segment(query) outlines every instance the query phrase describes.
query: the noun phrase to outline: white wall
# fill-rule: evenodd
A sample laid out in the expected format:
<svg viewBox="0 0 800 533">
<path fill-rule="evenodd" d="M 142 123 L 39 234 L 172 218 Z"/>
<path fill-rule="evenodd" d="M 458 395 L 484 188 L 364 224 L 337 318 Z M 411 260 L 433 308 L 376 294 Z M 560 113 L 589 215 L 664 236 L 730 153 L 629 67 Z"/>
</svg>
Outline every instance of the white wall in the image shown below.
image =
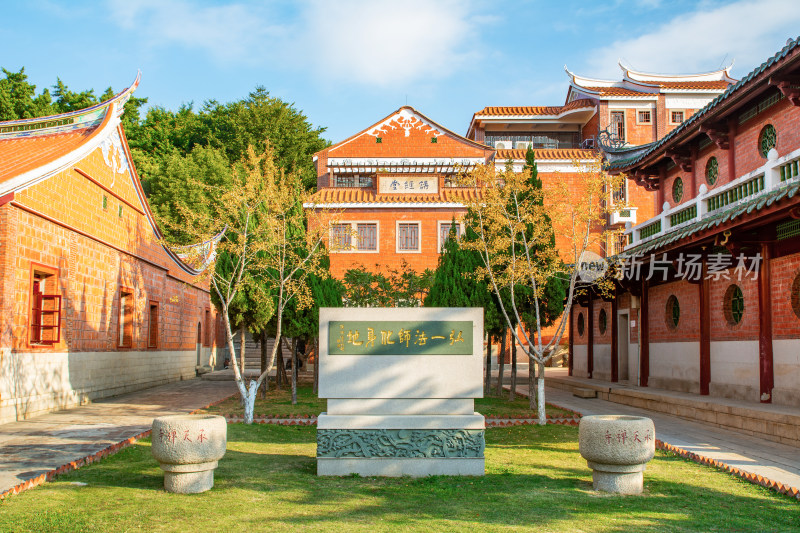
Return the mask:
<svg viewBox="0 0 800 533">
<path fill-rule="evenodd" d="M 774 376 L 773 403 L 787 405 L 800 406 L 800 339 L 789 339 L 785 340 L 773 340 L 773 364 Z"/>
<path fill-rule="evenodd" d="M 593 363 L 593 378 L 610 381 L 611 379 L 611 344 L 594 344 Z"/>
<path fill-rule="evenodd" d="M 651 342 L 650 345 L 648 386 L 678 391 L 699 393 L 699 362 L 700 342 Z"/>
<path fill-rule="evenodd" d="M 587 345 L 573 345 L 573 376 L 578 377 L 588 377 L 587 368 Z"/>
<path fill-rule="evenodd" d="M 758 341 L 743 341 L 714 341 L 710 343 L 710 395 L 752 401 L 759 401 L 760 379 L 758 357 Z"/>
<path fill-rule="evenodd" d="M 19 420 L 49 411 L 72 407 L 93 400 L 117 395 L 195 376 L 196 351 L 142 351 L 54 353 L 13 353 L 3 348 L 0 352 L 0 423 Z M 210 355 L 210 349 L 204 347 L 204 359 Z"/>
</svg>

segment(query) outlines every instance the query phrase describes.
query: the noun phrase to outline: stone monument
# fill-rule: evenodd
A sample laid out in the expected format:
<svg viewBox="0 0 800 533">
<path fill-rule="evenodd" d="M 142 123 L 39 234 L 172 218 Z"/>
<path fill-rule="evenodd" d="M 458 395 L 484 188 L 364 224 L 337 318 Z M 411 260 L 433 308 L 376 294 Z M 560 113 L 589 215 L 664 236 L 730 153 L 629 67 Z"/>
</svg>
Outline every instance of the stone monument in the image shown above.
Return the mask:
<svg viewBox="0 0 800 533">
<path fill-rule="evenodd" d="M 484 416 L 474 412 L 474 398 L 482 397 L 483 308 L 322 308 L 320 312 L 319 397 L 327 399 L 327 411 L 319 416 L 317 427 L 317 475 L 343 476 L 355 473 L 364 476 L 484 475 Z"/>
</svg>

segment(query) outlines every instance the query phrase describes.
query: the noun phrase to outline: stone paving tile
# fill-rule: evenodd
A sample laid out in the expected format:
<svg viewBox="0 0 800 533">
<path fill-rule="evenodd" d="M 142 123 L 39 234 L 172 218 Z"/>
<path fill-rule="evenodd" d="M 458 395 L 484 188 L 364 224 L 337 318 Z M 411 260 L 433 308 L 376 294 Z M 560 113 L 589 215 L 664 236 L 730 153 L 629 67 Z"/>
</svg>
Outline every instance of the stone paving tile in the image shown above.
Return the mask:
<svg viewBox="0 0 800 533">
<path fill-rule="evenodd" d="M 149 430 L 154 417 L 190 412 L 230 396 L 236 392 L 235 383 L 225 381 L 217 382 L 194 379 L 160 386 L 75 408 L 43 415 L 27 420 L 0 425 L 0 494 L 25 481 L 83 458 Z"/>
<path fill-rule="evenodd" d="M 646 416 L 652 419 L 655 425 L 657 439 L 688 451 L 795 488 L 800 488 L 800 449 L 787 445 L 761 439 L 757 437 L 721 428 L 706 426 L 674 416 L 606 401 L 597 398 L 587 399 L 574 397 L 568 390 L 546 388 L 546 400 L 556 405 L 574 410 L 584 415 L 603 414 L 620 414 Z M 527 385 L 518 388 L 523 394 L 527 396 Z"/>
</svg>

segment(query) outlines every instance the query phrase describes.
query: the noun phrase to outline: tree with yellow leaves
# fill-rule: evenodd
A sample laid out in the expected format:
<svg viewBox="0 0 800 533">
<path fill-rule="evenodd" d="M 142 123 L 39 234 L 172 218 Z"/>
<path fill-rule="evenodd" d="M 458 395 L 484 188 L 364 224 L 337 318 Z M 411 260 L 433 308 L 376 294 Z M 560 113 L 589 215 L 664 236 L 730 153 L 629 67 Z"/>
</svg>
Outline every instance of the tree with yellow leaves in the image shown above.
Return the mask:
<svg viewBox="0 0 800 533">
<path fill-rule="evenodd" d="M 469 203 L 466 221 L 478 237 L 475 241 L 465 241 L 462 246 L 480 253 L 482 265 L 473 275 L 478 279 L 489 279 L 488 289 L 496 294 L 504 320 L 529 359 L 531 409 L 534 408 L 533 374 L 535 366 L 539 376 L 535 383 L 538 423 L 546 423 L 544 388 L 544 369 L 559 343 L 568 324 L 570 310 L 577 291 L 585 290 L 590 283 L 601 290 L 608 290 L 614 281 L 606 278 L 593 280 L 580 277 L 580 266 L 586 251 L 602 252 L 609 233 L 603 230 L 610 203 L 610 192 L 619 188 L 622 177 L 610 175 L 603 171 L 601 159 L 589 163 L 574 162 L 579 171 L 576 177 L 549 181 L 542 189 L 531 185 L 529 168 L 518 174 L 509 167 L 501 171 L 492 166 L 480 167 L 463 178 L 463 185 L 476 188 L 475 200 Z M 542 337 L 543 311 L 545 292 L 549 279 L 561 278 L 567 287 L 563 307 L 565 311 L 555 325 L 556 331 L 549 342 L 544 343 Z M 518 330 L 514 325 L 527 322 L 533 331 Z M 521 292 L 530 296 L 522 302 L 518 296 Z M 523 320 L 524 313 L 531 315 L 534 320 Z M 613 209 L 626 208 L 617 201 Z"/>
<path fill-rule="evenodd" d="M 234 169 L 231 182 L 223 187 L 195 181 L 192 186 L 201 188 L 203 193 L 198 196 L 208 203 L 200 209 L 180 209 L 185 224 L 181 229 L 197 242 L 210 242 L 224 230 L 217 245 L 213 263 L 206 270 L 206 275 L 224 322 L 227 344 L 236 381 L 245 406 L 245 423 L 252 423 L 256 393 L 274 366 L 280 343 L 284 312 L 291 302 L 299 310 L 312 305 L 312 292 L 307 282 L 310 274 L 324 278 L 327 272 L 321 263 L 324 256 L 323 240 L 327 238 L 327 224 L 320 223 L 323 216 L 326 221 L 332 216 L 323 211 L 307 212 L 302 207 L 308 196 L 297 173 L 286 174 L 276 166 L 272 150 L 269 146 L 263 154 L 257 156 L 251 147 L 242 162 Z M 238 363 L 231 322 L 233 309 L 240 305 L 245 293 L 250 307 L 259 309 L 266 323 L 273 315 L 276 320 L 276 340 L 266 368 L 257 379 L 247 383 Z M 308 221 L 307 216 L 321 219 Z"/>
</svg>

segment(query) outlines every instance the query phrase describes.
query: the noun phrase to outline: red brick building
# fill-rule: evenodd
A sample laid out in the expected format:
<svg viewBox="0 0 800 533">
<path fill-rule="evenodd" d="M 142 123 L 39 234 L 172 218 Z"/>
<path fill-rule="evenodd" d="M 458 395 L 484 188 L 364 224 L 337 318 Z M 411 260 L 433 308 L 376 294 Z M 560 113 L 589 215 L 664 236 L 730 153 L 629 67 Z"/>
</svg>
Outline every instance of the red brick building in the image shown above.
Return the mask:
<svg viewBox="0 0 800 533">
<path fill-rule="evenodd" d="M 509 106 L 487 107 L 474 114 L 466 137 L 496 148 L 496 165 L 504 165 L 510 160 L 518 172 L 522 169 L 526 149 L 531 146 L 536 152 L 538 172 L 546 188 L 549 180 L 569 181 L 580 195 L 578 165 L 594 157 L 599 142 L 606 141 L 631 147 L 650 143 L 659 139 L 723 92 L 733 81 L 727 69 L 703 74 L 665 75 L 638 72 L 621 65 L 622 79 L 617 81 L 586 78 L 567 71 L 569 85 L 564 106 Z M 656 197 L 650 191 L 626 185 L 624 189 L 610 196 L 609 201 L 625 200 L 631 207 L 611 214 L 608 221 L 609 228 L 621 228 L 627 223 L 633 224 L 651 217 L 657 212 Z M 620 250 L 618 242 L 609 242 L 601 253 L 615 254 Z"/>
<path fill-rule="evenodd" d="M 0 423 L 108 396 L 195 376 L 195 366 L 212 363 L 216 347 L 216 317 L 206 288 L 195 285 L 199 272 L 161 244 L 161 237 L 135 171 L 120 120 L 124 104 L 138 85 L 138 78 L 132 86 L 106 102 L 84 110 L 56 116 L 0 122 L 0 404 Z"/>
<path fill-rule="evenodd" d="M 626 231 L 626 276 L 618 283 L 616 297 L 607 302 L 597 295 L 585 298 L 571 309 L 571 371 L 574 375 L 713 396 L 800 406 L 800 193 L 800 42 L 793 40 L 786 47 L 659 140 L 638 150 L 610 151 L 607 155 L 614 171 L 627 173 L 631 184 L 656 193 L 658 213 Z"/>
<path fill-rule="evenodd" d="M 458 187 L 455 178 L 457 174 L 491 161 L 495 155 L 493 149 L 456 134 L 434 122 L 413 108 L 405 106 L 364 130 L 315 154 L 314 159 L 318 175 L 318 189 L 305 208 L 326 208 L 337 212 L 338 222 L 331 226 L 330 258 L 332 275 L 341 278 L 347 270 L 361 266 L 375 272 L 389 268 L 398 270 L 406 266 L 418 272 L 436 268 L 442 242 L 448 234 L 453 220 L 459 221 L 466 211 L 464 201 L 473 191 Z"/>
</svg>

